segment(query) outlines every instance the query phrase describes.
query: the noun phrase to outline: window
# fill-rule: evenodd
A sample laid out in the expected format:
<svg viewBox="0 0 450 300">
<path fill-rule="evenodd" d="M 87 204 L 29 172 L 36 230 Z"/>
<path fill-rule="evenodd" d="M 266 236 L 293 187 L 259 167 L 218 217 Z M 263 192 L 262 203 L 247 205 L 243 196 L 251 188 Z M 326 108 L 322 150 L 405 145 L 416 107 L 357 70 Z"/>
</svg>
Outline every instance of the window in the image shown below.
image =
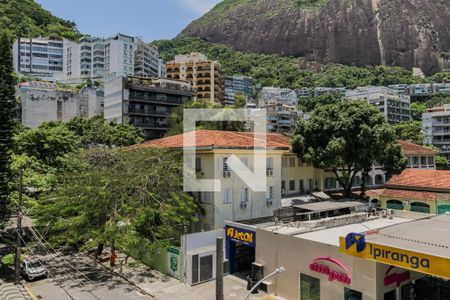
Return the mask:
<svg viewBox="0 0 450 300">
<path fill-rule="evenodd" d="M 223 162 L 222 166 L 222 170 L 224 171 L 228 171 L 229 170 L 228 165 L 226 162 L 228 158 L 229 157 L 224 157 L 223 159 L 222 157 L 222 162 Z"/>
<path fill-rule="evenodd" d="M 196 172 L 200 172 L 202 169 L 201 162 L 201 158 L 197 157 L 196 156 L 195 166 Z"/>
<path fill-rule="evenodd" d="M 266 165 L 267 169 L 273 170 L 273 158 L 269 157 L 266 159 Z"/>
<path fill-rule="evenodd" d="M 309 190 L 313 190 L 315 187 L 314 188 L 314 183 L 313 179 L 308 179 L 309 189 Z"/>
<path fill-rule="evenodd" d="M 289 190 L 291 191 L 295 191 L 295 182 L 294 180 L 290 180 L 289 183 Z"/>
<path fill-rule="evenodd" d="M 428 159 L 428 165 L 433 166 L 435 164 L 434 161 L 434 157 L 433 156 L 429 156 Z"/>
<path fill-rule="evenodd" d="M 288 158 L 284 157 L 282 159 L 282 168 L 287 168 L 287 159 Z"/>
<path fill-rule="evenodd" d="M 303 163 L 301 159 L 300 158 L 296 159 L 298 160 L 298 167 L 303 167 Z"/>
<path fill-rule="evenodd" d="M 332 189 L 336 188 L 336 181 L 334 177 L 326 177 L 325 180 L 325 189 Z"/>
<path fill-rule="evenodd" d="M 422 156 L 421 159 L 421 165 L 424 166 L 425 165 L 426 167 L 427 161 L 426 157 Z"/>
<path fill-rule="evenodd" d="M 358 291 L 353 290 L 348 288 L 345 288 L 344 291 L 344 300 L 362 300 L 362 293 Z"/>
<path fill-rule="evenodd" d="M 226 204 L 231 204 L 233 202 L 233 198 L 232 189 L 227 188 L 226 190 L 225 188 L 223 192 L 224 196 L 223 203 Z"/>
<path fill-rule="evenodd" d="M 269 186 L 267 189 L 266 196 L 267 199 L 272 200 L 273 198 L 273 186 Z"/>
<path fill-rule="evenodd" d="M 291 167 L 291 168 L 296 166 L 296 159 L 295 157 L 291 157 L 289 163 L 289 167 Z"/>
<path fill-rule="evenodd" d="M 249 198 L 248 192 L 248 188 L 241 188 L 240 201 L 241 203 L 246 202 L 248 202 Z"/>
<path fill-rule="evenodd" d="M 300 289 L 301 299 L 304 300 L 320 300 L 320 280 L 316 278 L 304 274 L 300 274 Z"/>
<path fill-rule="evenodd" d="M 300 180 L 299 183 L 299 190 L 302 192 L 304 192 L 305 189 L 304 184 L 304 180 Z"/>
<path fill-rule="evenodd" d="M 286 189 L 285 181 L 283 180 L 281 183 L 281 189 L 284 190 Z"/>
<path fill-rule="evenodd" d="M 413 166 L 418 166 L 419 164 L 419 157 L 415 156 L 413 158 Z"/>
</svg>

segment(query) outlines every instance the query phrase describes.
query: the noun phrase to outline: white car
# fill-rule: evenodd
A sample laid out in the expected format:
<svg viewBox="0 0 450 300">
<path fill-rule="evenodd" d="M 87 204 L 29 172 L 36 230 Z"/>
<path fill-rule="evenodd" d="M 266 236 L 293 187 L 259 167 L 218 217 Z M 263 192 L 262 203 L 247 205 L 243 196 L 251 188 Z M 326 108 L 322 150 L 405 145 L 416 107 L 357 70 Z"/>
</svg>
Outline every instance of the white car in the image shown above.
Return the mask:
<svg viewBox="0 0 450 300">
<path fill-rule="evenodd" d="M 46 268 L 39 263 L 25 259 L 21 264 L 21 274 L 27 281 L 31 281 L 40 278 L 45 278 L 48 276 L 48 272 Z"/>
</svg>

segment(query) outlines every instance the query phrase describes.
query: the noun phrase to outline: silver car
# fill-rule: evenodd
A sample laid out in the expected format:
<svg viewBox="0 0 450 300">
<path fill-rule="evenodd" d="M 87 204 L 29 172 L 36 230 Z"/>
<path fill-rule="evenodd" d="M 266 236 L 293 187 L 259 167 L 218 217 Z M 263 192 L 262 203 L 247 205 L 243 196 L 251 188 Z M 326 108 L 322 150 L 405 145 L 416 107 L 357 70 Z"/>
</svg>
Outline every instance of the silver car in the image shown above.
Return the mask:
<svg viewBox="0 0 450 300">
<path fill-rule="evenodd" d="M 21 264 L 21 274 L 26 280 L 31 281 L 40 278 L 45 278 L 48 276 L 48 272 L 46 268 L 39 263 L 25 259 Z"/>
</svg>

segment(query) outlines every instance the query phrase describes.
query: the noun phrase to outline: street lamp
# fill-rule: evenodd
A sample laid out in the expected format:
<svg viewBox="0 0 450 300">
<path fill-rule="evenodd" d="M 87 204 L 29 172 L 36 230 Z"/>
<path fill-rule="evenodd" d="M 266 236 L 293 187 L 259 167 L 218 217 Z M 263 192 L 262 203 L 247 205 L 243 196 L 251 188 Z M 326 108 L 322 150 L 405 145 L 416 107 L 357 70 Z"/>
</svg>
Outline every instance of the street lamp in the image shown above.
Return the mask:
<svg viewBox="0 0 450 300">
<path fill-rule="evenodd" d="M 250 296 L 253 291 L 254 290 L 264 281 L 276 275 L 285 271 L 286 271 L 286 268 L 282 267 L 278 268 L 274 271 L 259 281 L 253 286 L 244 299 L 245 300 L 247 300 L 249 296 Z"/>
</svg>

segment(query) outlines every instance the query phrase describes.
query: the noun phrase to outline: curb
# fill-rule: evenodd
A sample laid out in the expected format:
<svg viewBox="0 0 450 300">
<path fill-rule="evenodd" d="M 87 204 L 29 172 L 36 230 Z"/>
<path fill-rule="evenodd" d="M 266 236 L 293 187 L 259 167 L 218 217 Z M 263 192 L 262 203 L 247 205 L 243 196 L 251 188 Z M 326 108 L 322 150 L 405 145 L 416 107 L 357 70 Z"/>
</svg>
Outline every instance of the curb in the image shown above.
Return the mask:
<svg viewBox="0 0 450 300">
<path fill-rule="evenodd" d="M 23 286 L 24 288 L 31 298 L 33 300 L 38 300 L 37 298 L 31 290 L 31 289 L 24 285 Z"/>
<path fill-rule="evenodd" d="M 85 255 L 89 258 L 106 269 L 113 273 L 117 276 L 124 280 L 128 283 L 132 285 L 137 288 L 140 292 L 146 295 L 152 297 L 150 298 L 155 298 L 155 296 L 146 291 L 127 278 L 121 274 L 106 266 L 93 257 L 89 255 Z M 36 300 L 38 299 L 34 299 L 32 300 Z"/>
</svg>

